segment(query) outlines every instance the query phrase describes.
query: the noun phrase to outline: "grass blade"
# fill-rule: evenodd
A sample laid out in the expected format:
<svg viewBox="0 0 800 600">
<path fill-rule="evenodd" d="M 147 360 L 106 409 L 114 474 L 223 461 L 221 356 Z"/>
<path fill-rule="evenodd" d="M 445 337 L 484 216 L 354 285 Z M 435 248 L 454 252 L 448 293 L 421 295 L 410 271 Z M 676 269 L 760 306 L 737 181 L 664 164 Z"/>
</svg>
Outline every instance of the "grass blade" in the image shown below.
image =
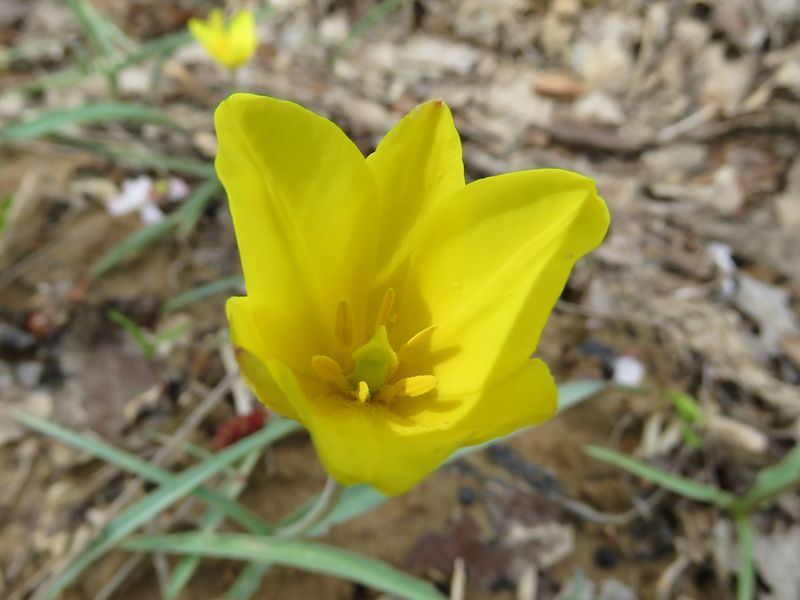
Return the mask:
<svg viewBox="0 0 800 600">
<path fill-rule="evenodd" d="M 84 30 L 87 37 L 97 52 L 105 56 L 107 60 L 112 59 L 117 53 L 113 43 L 109 35 L 109 30 L 108 25 L 103 17 L 96 11 L 92 5 L 84 0 L 67 0 L 70 8 Z"/>
<path fill-rule="evenodd" d="M 730 507 L 734 499 L 732 495 L 714 486 L 695 482 L 686 478 L 661 470 L 637 459 L 610 449 L 594 446 L 585 446 L 583 451 L 591 457 L 618 467 L 684 497 L 703 502 L 711 503 L 723 508 Z"/>
<path fill-rule="evenodd" d="M 152 465 L 136 456 L 99 440 L 72 431 L 46 420 L 20 412 L 15 412 L 13 417 L 31 429 L 71 446 L 84 451 L 99 459 L 119 467 L 142 478 L 164 485 L 171 482 L 176 477 L 173 473 Z M 215 491 L 204 487 L 198 487 L 193 493 L 200 499 L 246 529 L 255 533 L 269 534 L 273 529 L 255 513 Z M 292 423 L 293 427 L 287 430 L 286 434 L 298 430 L 300 426 Z"/>
<path fill-rule="evenodd" d="M 150 123 L 180 129 L 178 125 L 165 114 L 157 110 L 144 106 L 133 104 L 110 102 L 100 102 L 67 109 L 59 109 L 47 112 L 29 120 L 17 123 L 7 127 L 0 134 L 0 142 L 12 142 L 39 137 L 55 133 L 67 126 L 122 121 L 145 123 Z"/>
<path fill-rule="evenodd" d="M 604 390 L 607 386 L 606 382 L 599 380 L 578 380 L 558 385 L 558 409 L 559 413 L 573 406 L 578 404 Z"/>
<path fill-rule="evenodd" d="M 271 563 L 249 563 L 241 571 L 234 582 L 225 595 L 225 600 L 248 600 L 258 591 L 263 577 L 267 574 L 271 567 Z"/>
<path fill-rule="evenodd" d="M 110 319 L 122 327 L 132 338 L 148 359 L 152 358 L 156 349 L 154 344 L 149 340 L 147 335 L 143 328 L 134 321 L 119 311 L 114 309 L 110 309 L 107 314 Z"/>
<path fill-rule="evenodd" d="M 755 597 L 755 566 L 754 561 L 755 531 L 751 520 L 747 517 L 741 517 L 736 520 L 736 528 L 740 551 L 740 558 L 737 587 L 737 600 L 753 600 Z"/>
<path fill-rule="evenodd" d="M 96 279 L 124 260 L 167 234 L 176 223 L 175 212 L 161 221 L 148 225 L 137 230 L 107 251 L 90 269 L 89 273 L 90 279 Z"/>
<path fill-rule="evenodd" d="M 244 283 L 243 276 L 239 274 L 224 278 L 199 286 L 177 296 L 165 302 L 162 308 L 162 314 L 168 314 L 191 304 L 205 299 L 218 294 L 240 290 Z"/>
<path fill-rule="evenodd" d="M 198 220 L 208 204 L 221 189 L 221 184 L 215 177 L 198 185 L 192 192 L 189 197 L 185 199 L 177 214 L 177 231 L 178 235 L 181 239 L 185 239 L 194 228 Z"/>
<path fill-rule="evenodd" d="M 239 534 L 210 534 L 190 533 L 186 534 L 135 537 L 121 545 L 127 550 L 161 552 L 235 559 L 249 561 L 268 562 L 326 574 L 350 580 L 393 595 L 416 600 L 444 600 L 432 585 L 402 572 L 383 562 L 334 547 L 300 540 L 271 538 Z"/>
<path fill-rule="evenodd" d="M 734 511 L 739 514 L 748 512 L 760 504 L 772 498 L 797 485 L 800 480 L 800 443 L 776 465 L 760 471 L 752 488 L 734 504 Z"/>
<path fill-rule="evenodd" d="M 285 420 L 273 420 L 265 428 L 243 439 L 207 460 L 194 466 L 175 476 L 167 483 L 129 508 L 106 526 L 89 548 L 54 579 L 47 589 L 45 598 L 54 599 L 88 567 L 141 526 L 149 521 L 194 490 L 204 482 L 254 450 L 262 447 L 286 435 L 298 426 L 292 422 Z"/>
<path fill-rule="evenodd" d="M 261 453 L 260 449 L 252 452 L 246 456 L 239 467 L 222 486 L 220 491 L 222 495 L 231 500 L 235 500 L 243 490 L 250 475 L 259 460 Z M 178 598 L 200 564 L 201 558 L 196 556 L 190 556 L 182 559 L 176 566 L 164 592 L 165 599 L 172 600 Z M 212 506 L 205 514 L 200 522 L 199 531 L 205 533 L 212 533 L 225 521 L 225 514 Z"/>
<path fill-rule="evenodd" d="M 171 172 L 197 176 L 205 179 L 216 178 L 214 166 L 199 160 L 148 153 L 136 152 L 129 148 L 118 148 L 93 140 L 89 140 L 61 134 L 55 134 L 51 137 L 59 143 L 73 147 L 81 148 L 112 159 L 120 163 L 153 168 L 161 172 Z"/>
</svg>

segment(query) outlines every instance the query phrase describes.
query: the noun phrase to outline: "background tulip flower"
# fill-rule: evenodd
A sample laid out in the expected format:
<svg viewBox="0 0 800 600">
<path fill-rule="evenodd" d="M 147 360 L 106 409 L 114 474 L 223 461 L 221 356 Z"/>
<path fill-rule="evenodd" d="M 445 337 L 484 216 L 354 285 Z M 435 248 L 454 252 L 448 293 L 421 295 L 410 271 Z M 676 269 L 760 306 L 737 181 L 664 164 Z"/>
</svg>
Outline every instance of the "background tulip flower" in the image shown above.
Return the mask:
<svg viewBox="0 0 800 600">
<path fill-rule="evenodd" d="M 221 10 L 217 9 L 211 11 L 207 20 L 193 18 L 189 20 L 188 26 L 191 33 L 214 59 L 228 69 L 235 69 L 250 59 L 255 51 L 258 41 L 256 36 L 254 16 L 249 10 L 242 10 L 235 14 L 229 22 L 225 21 Z"/>
<path fill-rule="evenodd" d="M 319 455 L 329 474 L 342 484 L 368 483 L 387 494 L 400 494 L 413 486 L 459 447 L 480 443 L 549 418 L 556 410 L 556 387 L 544 362 L 529 358 L 575 262 L 601 242 L 610 222 L 607 209 L 591 180 L 569 171 L 550 169 L 514 172 L 465 184 L 460 141 L 447 106 L 441 100 L 424 103 L 402 118 L 367 159 L 335 124 L 293 103 L 255 95 L 235 94 L 219 105 L 214 119 L 220 147 L 215 166 L 228 194 L 246 282 L 247 296 L 228 299 L 227 311 L 243 375 L 262 402 L 280 414 L 301 421 L 310 432 Z"/>
</svg>

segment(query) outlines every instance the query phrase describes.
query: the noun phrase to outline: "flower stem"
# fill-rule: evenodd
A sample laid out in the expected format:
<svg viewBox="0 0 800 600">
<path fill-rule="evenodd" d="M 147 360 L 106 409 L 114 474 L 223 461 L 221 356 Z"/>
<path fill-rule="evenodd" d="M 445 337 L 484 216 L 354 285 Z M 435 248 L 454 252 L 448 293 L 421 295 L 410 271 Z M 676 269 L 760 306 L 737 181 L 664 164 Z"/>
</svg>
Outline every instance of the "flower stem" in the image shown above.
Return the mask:
<svg viewBox="0 0 800 600">
<path fill-rule="evenodd" d="M 297 521 L 281 529 L 274 534 L 278 537 L 289 538 L 302 536 L 329 515 L 336 506 L 343 490 L 342 486 L 329 476 L 325 484 L 325 486 L 316 503 L 306 514 Z"/>
<path fill-rule="evenodd" d="M 227 81 L 228 89 L 228 95 L 234 94 L 238 91 L 239 75 L 238 68 L 228 69 L 228 83 Z"/>
</svg>

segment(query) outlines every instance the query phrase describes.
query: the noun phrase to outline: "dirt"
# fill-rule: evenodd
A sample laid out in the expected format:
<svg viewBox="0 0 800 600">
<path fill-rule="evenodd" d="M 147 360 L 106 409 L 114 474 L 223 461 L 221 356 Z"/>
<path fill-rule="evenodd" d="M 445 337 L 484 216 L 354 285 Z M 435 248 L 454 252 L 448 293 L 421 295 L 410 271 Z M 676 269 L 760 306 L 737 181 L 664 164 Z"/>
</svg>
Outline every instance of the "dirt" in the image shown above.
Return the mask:
<svg viewBox="0 0 800 600">
<path fill-rule="evenodd" d="M 333 529 L 321 540 L 392 563 L 449 591 L 458 565 L 464 564 L 468 599 L 631 598 L 734 598 L 738 565 L 730 517 L 717 509 L 681 498 L 586 456 L 584 445 L 608 446 L 699 482 L 742 494 L 762 469 L 779 461 L 798 443 L 800 410 L 800 212 L 800 83 L 798 2 L 653 2 L 416 0 L 376 18 L 373 2 L 280 0 L 259 24 L 259 52 L 238 74 L 237 89 L 292 99 L 336 121 L 366 154 L 403 113 L 429 97 L 447 100 L 461 134 L 468 179 L 520 169 L 560 166 L 594 177 L 612 213 L 612 228 L 602 247 L 577 266 L 536 350 L 560 381 L 604 380 L 608 389 L 540 426 L 443 468 L 408 493 Z M 164 302 L 193 288 L 241 271 L 224 195 L 214 194 L 187 236 L 172 231 L 93 279 L 99 257 L 144 226 L 138 210 L 118 217 L 108 208 L 127 183 L 145 175 L 153 181 L 149 199 L 164 215 L 177 215 L 184 204 L 165 197 L 173 176 L 191 192 L 203 182 L 198 174 L 135 162 L 142 152 L 210 163 L 216 151 L 211 114 L 232 83 L 196 44 L 188 43 L 166 58 L 131 65 L 119 74 L 118 100 L 157 108 L 179 123 L 182 129 L 118 122 L 63 129 L 58 136 L 0 145 L 0 208 L 9 198 L 0 247 L 0 597 L 28 598 L 71 551 L 93 536 L 134 480 L 120 471 L 18 426 L 9 412 L 17 408 L 104 439 L 150 460 L 226 375 L 224 301 L 234 288 L 164 316 Z M 0 129 L 52 110 L 113 99 L 107 80 L 95 73 L 66 85 L 38 83 L 80 65 L 91 67 L 91 46 L 66 4 L 49 0 L 5 0 L 0 13 Z M 276 520 L 319 491 L 326 479 L 305 433 L 278 442 L 256 466 L 241 499 L 266 520 Z M 799 546 L 800 495 L 791 489 L 756 513 L 757 598 L 795 600 L 796 573 L 785 565 Z M 188 17 L 207 13 L 212 3 L 94 0 L 91 5 L 138 44 L 184 30 Z M 372 598 L 374 591 L 305 570 L 273 567 L 255 598 Z M 204 559 L 183 598 L 222 598 L 242 567 L 236 562 Z M 69 589 L 64 598 L 95 598 L 130 556 L 119 551 L 99 561 Z M 188 436 L 198 447 L 210 449 L 217 429 L 235 416 L 242 389 L 227 394 Z M 111 598 L 155 598 L 161 593 L 156 568 L 148 557 L 124 579 Z M 149 357 L 109 316 L 111 309 L 124 314 L 151 336 L 179 325 L 184 331 Z M 691 398 L 702 415 L 691 444 L 673 397 L 676 390 Z M 196 505 L 178 519 L 157 522 L 166 532 L 190 530 L 201 511 Z M 164 465 L 176 472 L 194 463 L 188 452 L 178 452 Z M 79 147 L 88 143 L 119 150 L 116 158 Z M 574 592 L 582 578 L 589 592 Z"/>
</svg>

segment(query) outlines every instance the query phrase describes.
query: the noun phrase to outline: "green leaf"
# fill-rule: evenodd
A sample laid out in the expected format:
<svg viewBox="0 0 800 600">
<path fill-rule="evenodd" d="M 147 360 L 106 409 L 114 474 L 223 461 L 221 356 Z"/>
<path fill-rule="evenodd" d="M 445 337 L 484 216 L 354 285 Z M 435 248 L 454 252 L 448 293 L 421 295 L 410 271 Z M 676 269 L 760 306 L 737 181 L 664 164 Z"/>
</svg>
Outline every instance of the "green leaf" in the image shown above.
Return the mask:
<svg viewBox="0 0 800 600">
<path fill-rule="evenodd" d="M 309 531 L 307 535 L 316 536 L 324 535 L 332 526 L 349 520 L 359 515 L 372 510 L 386 501 L 388 497 L 380 493 L 370 486 L 361 484 L 345 488 L 336 507 Z"/>
<path fill-rule="evenodd" d="M 168 314 L 191 304 L 205 299 L 218 294 L 240 290 L 244 284 L 243 276 L 239 274 L 223 278 L 194 288 L 171 299 L 164 303 L 162 310 L 162 314 Z"/>
<path fill-rule="evenodd" d="M 140 326 L 131 319 L 119 311 L 114 309 L 110 309 L 107 314 L 110 319 L 121 326 L 130 335 L 148 359 L 153 357 L 155 350 L 155 345 L 150 341 L 149 336 Z"/>
<path fill-rule="evenodd" d="M 576 569 L 573 576 L 572 580 L 563 587 L 556 600 L 592 600 L 592 590 L 589 586 L 590 583 L 581 569 Z"/>
<path fill-rule="evenodd" d="M 4 129 L 0 134 L 0 141 L 7 142 L 12 142 L 39 137 L 55 133 L 67 126 L 76 125 L 94 124 L 120 121 L 150 123 L 178 129 L 180 127 L 166 115 L 160 111 L 141 105 L 111 102 L 102 102 L 83 105 L 76 108 L 58 109 L 44 113 L 32 119 L 14 124 Z"/>
<path fill-rule="evenodd" d="M 152 168 L 161 172 L 171 172 L 197 176 L 206 179 L 216 178 L 215 170 L 211 164 L 194 159 L 160 155 L 153 153 L 145 153 L 137 152 L 129 148 L 121 148 L 112 146 L 93 140 L 76 137 L 58 133 L 53 135 L 52 139 L 58 143 L 87 150 L 114 160 L 119 163 Z"/>
<path fill-rule="evenodd" d="M 701 422 L 702 418 L 702 411 L 700 407 L 692 397 L 677 390 L 668 390 L 667 395 L 676 408 L 680 416 L 685 422 L 693 424 Z"/>
<path fill-rule="evenodd" d="M 607 383 L 601 380 L 578 380 L 558 385 L 558 411 L 559 413 L 596 395 L 607 387 Z"/>
<path fill-rule="evenodd" d="M 594 446 L 584 446 L 584 451 L 593 458 L 614 465 L 686 498 L 714 504 L 723 508 L 730 507 L 734 499 L 732 495 L 714 486 L 695 482 L 689 479 L 661 470 L 642 461 L 610 449 Z"/>
<path fill-rule="evenodd" d="M 67 0 L 72 11 L 75 15 L 78 21 L 84 30 L 87 37 L 95 48 L 96 52 L 103 55 L 108 60 L 112 59 L 118 53 L 109 34 L 110 30 L 104 18 L 96 11 L 92 5 L 84 0 Z"/>
<path fill-rule="evenodd" d="M 197 221 L 200 217 L 208 204 L 221 189 L 221 185 L 218 180 L 214 177 L 197 186 L 188 197 L 184 201 L 181 207 L 177 212 L 177 231 L 179 238 L 185 239 L 194 228 Z"/>
<path fill-rule="evenodd" d="M 162 345 L 173 341 L 177 339 L 185 333 L 189 325 L 188 321 L 183 323 L 180 323 L 166 330 L 159 332 L 153 336 L 153 342 L 156 349 Z"/>
<path fill-rule="evenodd" d="M 52 438 L 86 452 L 98 459 L 106 461 L 140 477 L 159 484 L 168 484 L 176 477 L 173 473 L 156 467 L 134 455 L 110 445 L 100 440 L 71 431 L 56 424 L 34 416 L 19 412 L 13 412 L 14 418 L 28 427 Z M 208 488 L 199 487 L 192 493 L 210 506 L 223 513 L 230 519 L 252 532 L 266 535 L 272 532 L 272 528 L 257 515 L 243 506 Z M 285 434 L 298 430 L 300 426 L 290 421 L 291 426 Z"/>
<path fill-rule="evenodd" d="M 395 596 L 417 600 L 443 600 L 443 596 L 438 593 L 432 585 L 402 572 L 386 563 L 331 546 L 299 540 L 261 537 L 241 534 L 215 534 L 190 533 L 184 534 L 135 537 L 121 545 L 128 550 L 160 552 L 234 559 L 255 562 L 278 564 L 326 574 L 350 580 Z"/>
<path fill-rule="evenodd" d="M 777 496 L 800 483 L 800 443 L 790 452 L 777 464 L 760 471 L 752 488 L 736 501 L 733 508 L 736 513 L 740 514 L 748 512 L 763 503 Z"/>
<path fill-rule="evenodd" d="M 753 525 L 750 519 L 746 517 L 741 517 L 735 520 L 740 550 L 740 559 L 737 586 L 737 600 L 754 600 L 755 596 L 755 566 L 754 562 L 755 532 Z"/>
<path fill-rule="evenodd" d="M 209 459 L 190 468 L 175 476 L 167 483 L 126 510 L 110 523 L 84 553 L 68 566 L 66 570 L 57 576 L 47 589 L 45 598 L 54 599 L 88 567 L 141 526 L 149 521 L 194 490 L 206 480 L 214 476 L 255 449 L 260 448 L 282 437 L 297 427 L 290 421 L 274 419 L 263 429 L 243 439 Z"/>
<path fill-rule="evenodd" d="M 271 563 L 257 563 L 253 562 L 246 565 L 239 574 L 233 584 L 225 595 L 225 600 L 249 600 L 259 589 L 262 579 L 269 571 L 271 567 Z"/>
<path fill-rule="evenodd" d="M 166 235 L 175 224 L 175 212 L 161 221 L 141 228 L 137 230 L 107 251 L 90 269 L 89 274 L 91 279 L 97 279 L 125 259 Z"/>
<path fill-rule="evenodd" d="M 8 195 L 0 201 L 0 239 L 1 241 L 5 231 L 8 220 L 8 216 L 10 212 L 13 201 L 13 196 Z"/>
<path fill-rule="evenodd" d="M 227 479 L 220 489 L 222 495 L 231 500 L 235 500 L 243 490 L 250 475 L 261 456 L 262 452 L 259 448 L 246 456 L 239 467 Z M 179 598 L 184 588 L 195 572 L 201 561 L 200 557 L 194 556 L 185 557 L 177 564 L 163 594 L 167 600 L 172 600 Z M 201 519 L 199 531 L 205 533 L 212 533 L 225 521 L 225 513 L 211 506 Z"/>
</svg>

